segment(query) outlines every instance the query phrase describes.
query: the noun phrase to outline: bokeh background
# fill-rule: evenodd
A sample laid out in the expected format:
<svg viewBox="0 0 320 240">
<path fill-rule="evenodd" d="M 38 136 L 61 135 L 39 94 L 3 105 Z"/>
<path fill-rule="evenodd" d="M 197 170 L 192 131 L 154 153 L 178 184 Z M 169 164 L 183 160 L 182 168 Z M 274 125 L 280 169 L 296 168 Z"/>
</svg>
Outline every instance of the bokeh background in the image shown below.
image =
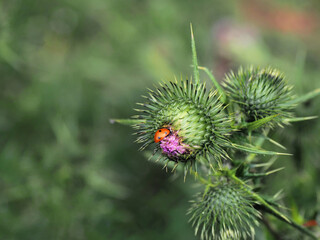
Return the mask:
<svg viewBox="0 0 320 240">
<path fill-rule="evenodd" d="M 192 74 L 189 23 L 193 22 L 200 65 L 206 66 L 212 70 L 217 79 L 222 80 L 226 72 L 241 65 L 272 66 L 280 69 L 294 86 L 295 93 L 299 95 L 320 87 L 320 2 L 316 0 L 245 0 L 241 1 L 193 0 L 89 0 L 5 0 L 0 2 L 0 239 L 21 239 L 25 240 L 62 239 L 192 240 L 196 238 L 186 216 L 189 203 L 197 189 L 192 178 L 185 183 L 181 177 L 164 172 L 161 166 L 148 161 L 135 143 L 132 128 L 109 123 L 109 118 L 126 118 L 134 114 L 135 103 L 142 101 L 141 95 L 159 81 L 172 79 L 174 75 L 186 77 Z M 282 202 L 288 206 L 287 214 L 300 223 L 316 218 L 320 205 L 320 120 L 311 120 L 274 131 L 273 137 L 283 144 L 293 156 L 280 158 L 275 167 L 286 166 L 285 170 L 267 179 L 263 192 L 274 194 L 283 188 Z M 320 115 L 320 98 L 302 104 L 296 111 L 297 116 Z M 295 230 L 279 223 L 271 226 L 281 234 L 290 234 L 297 236 Z M 265 226 L 258 230 L 257 239 L 275 239 L 275 233 L 271 234 Z M 275 146 L 265 145 L 270 150 Z"/>
</svg>

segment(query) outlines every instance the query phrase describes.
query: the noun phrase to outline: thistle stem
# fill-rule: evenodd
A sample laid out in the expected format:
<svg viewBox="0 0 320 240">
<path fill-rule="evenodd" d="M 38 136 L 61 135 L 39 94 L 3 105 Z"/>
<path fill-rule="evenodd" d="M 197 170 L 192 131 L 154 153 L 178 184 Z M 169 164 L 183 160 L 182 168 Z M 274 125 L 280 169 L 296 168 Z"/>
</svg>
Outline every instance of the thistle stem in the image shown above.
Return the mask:
<svg viewBox="0 0 320 240">
<path fill-rule="evenodd" d="M 233 174 L 229 174 L 232 172 L 228 171 L 224 171 L 225 174 L 236 182 L 246 187 L 243 189 L 250 195 L 258 202 L 268 210 L 268 212 L 275 216 L 281 220 L 287 223 L 301 232 L 309 236 L 313 239 L 317 240 L 318 238 L 310 231 L 304 227 L 296 223 L 292 220 L 287 217 L 272 206 L 264 199 L 261 196 L 254 192 L 250 190 L 249 186 L 244 182 Z"/>
<path fill-rule="evenodd" d="M 192 25 L 190 22 L 191 39 L 192 56 L 193 67 L 194 71 L 194 75 L 195 83 L 198 84 L 200 83 L 200 76 L 198 68 L 197 54 L 196 51 L 195 41 L 193 31 Z"/>
<path fill-rule="evenodd" d="M 215 78 L 212 73 L 208 68 L 199 66 L 198 69 L 203 70 L 208 76 L 213 83 L 221 97 L 220 99 L 221 101 L 222 102 L 226 104 L 227 102 L 227 97 L 224 90 L 223 89 L 219 83 Z"/>
</svg>

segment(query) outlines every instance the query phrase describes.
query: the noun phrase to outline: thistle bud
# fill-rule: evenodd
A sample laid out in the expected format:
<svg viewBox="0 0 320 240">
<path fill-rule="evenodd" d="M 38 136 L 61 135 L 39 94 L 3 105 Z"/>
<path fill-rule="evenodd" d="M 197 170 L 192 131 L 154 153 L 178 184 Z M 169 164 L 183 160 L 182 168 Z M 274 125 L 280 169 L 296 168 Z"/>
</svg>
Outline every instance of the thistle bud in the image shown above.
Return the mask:
<svg viewBox="0 0 320 240">
<path fill-rule="evenodd" d="M 237 73 L 232 72 L 226 76 L 224 86 L 231 100 L 239 105 L 240 111 L 245 116 L 245 121 L 250 122 L 270 116 L 277 115 L 269 124 L 270 127 L 276 123 L 280 124 L 284 118 L 288 118 L 292 116 L 290 110 L 295 106 L 289 103 L 292 98 L 292 87 L 288 85 L 284 78 L 284 76 L 276 70 L 270 68 L 264 69 L 254 68 L 252 67 L 247 69 L 240 68 Z"/>
<path fill-rule="evenodd" d="M 242 186 L 231 182 L 226 182 L 222 181 L 216 186 L 208 189 L 203 193 L 198 196 L 197 200 L 194 201 L 188 213 L 192 215 L 190 220 L 195 228 L 195 235 L 200 231 L 201 239 L 208 240 L 233 240 L 246 239 L 249 237 L 254 235 L 254 225 L 258 225 L 257 217 L 259 218 L 260 214 L 252 205 L 252 201 Z"/>
<path fill-rule="evenodd" d="M 196 160 L 202 156 L 206 158 L 213 156 L 217 159 L 225 155 L 224 146 L 229 145 L 226 136 L 230 130 L 228 117 L 223 112 L 223 107 L 214 91 L 207 91 L 204 84 L 195 84 L 187 80 L 183 81 L 170 82 L 163 85 L 154 91 L 149 90 L 148 102 L 140 105 L 144 106 L 144 109 L 137 109 L 141 114 L 133 117 L 143 120 L 134 126 L 138 131 L 139 136 L 137 142 L 143 143 L 141 150 L 153 144 L 156 150 L 161 151 L 162 157 L 175 162 L 184 162 Z M 154 144 L 154 136 L 158 130 L 163 128 L 171 131 L 167 136 L 158 138 L 162 140 Z"/>
</svg>

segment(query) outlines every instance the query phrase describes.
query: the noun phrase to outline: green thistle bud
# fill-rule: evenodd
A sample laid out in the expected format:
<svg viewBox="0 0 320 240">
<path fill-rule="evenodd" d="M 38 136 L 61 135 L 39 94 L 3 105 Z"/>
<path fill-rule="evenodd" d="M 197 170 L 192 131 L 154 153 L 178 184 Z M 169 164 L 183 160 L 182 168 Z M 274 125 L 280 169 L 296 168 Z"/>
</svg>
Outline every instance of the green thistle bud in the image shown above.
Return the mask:
<svg viewBox="0 0 320 240">
<path fill-rule="evenodd" d="M 259 218 L 260 214 L 252 205 L 253 203 L 248 194 L 243 188 L 243 187 L 237 184 L 223 181 L 218 184 L 217 186 L 206 189 L 205 193 L 198 196 L 198 200 L 194 201 L 187 214 L 193 214 L 190 220 L 195 228 L 195 233 L 196 235 L 199 231 L 201 235 L 201 239 L 210 240 L 233 240 L 246 239 L 249 237 L 254 235 L 254 226 L 258 224 L 257 218 Z"/>
<path fill-rule="evenodd" d="M 237 73 L 232 72 L 226 76 L 224 86 L 231 100 L 240 106 L 240 111 L 244 114 L 246 122 L 250 122 L 270 116 L 277 115 L 269 124 L 271 127 L 275 122 L 280 123 L 284 118 L 288 118 L 292 116 L 290 110 L 295 106 L 289 103 L 292 98 L 292 87 L 288 85 L 284 78 L 284 76 L 276 70 L 270 68 L 264 69 L 254 68 L 252 67 L 247 69 L 240 68 Z"/>
<path fill-rule="evenodd" d="M 223 112 L 223 107 L 214 91 L 207 91 L 204 84 L 195 84 L 188 81 L 177 81 L 162 85 L 154 91 L 150 90 L 147 103 L 139 105 L 146 107 L 143 109 L 137 109 L 141 114 L 133 117 L 141 119 L 141 123 L 135 125 L 139 135 L 137 142 L 143 143 L 141 150 L 151 144 L 155 144 L 155 149 L 161 151 L 163 158 L 177 162 L 185 162 L 200 159 L 202 156 L 209 160 L 213 155 L 217 160 L 222 156 L 226 156 L 226 153 L 222 147 L 229 145 L 226 136 L 230 130 L 228 117 Z M 154 137 L 156 132 L 163 128 L 170 130 L 170 134 L 158 143 L 154 143 Z"/>
</svg>

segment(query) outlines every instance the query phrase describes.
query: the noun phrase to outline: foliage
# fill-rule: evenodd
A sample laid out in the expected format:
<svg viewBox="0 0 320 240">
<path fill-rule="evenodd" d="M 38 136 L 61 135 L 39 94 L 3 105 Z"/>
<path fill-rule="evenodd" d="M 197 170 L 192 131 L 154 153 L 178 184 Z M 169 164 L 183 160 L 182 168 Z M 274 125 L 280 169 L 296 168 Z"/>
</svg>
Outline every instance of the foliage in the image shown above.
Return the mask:
<svg viewBox="0 0 320 240">
<path fill-rule="evenodd" d="M 153 89 L 153 83 L 170 78 L 174 74 L 191 72 L 188 31 L 189 21 L 196 26 L 198 61 L 214 70 L 216 82 L 220 82 L 227 71 L 242 65 L 276 66 L 294 87 L 294 94 L 301 96 L 319 87 L 319 30 L 312 28 L 318 21 L 291 25 L 313 31 L 302 35 L 283 30 L 283 25 L 292 23 L 281 10 L 303 12 L 312 20 L 315 12 L 319 16 L 319 1 L 263 1 L 275 15 L 283 17 L 272 18 L 269 14 L 258 14 L 252 1 L 231 1 L 201 0 L 197 1 L 141 0 L 126 1 L 120 0 L 97 0 L 85 1 L 14 0 L 0 2 L 0 235 L 0 239 L 65 239 L 160 240 L 167 239 L 196 240 L 185 213 L 188 208 L 188 200 L 197 192 L 201 190 L 194 186 L 192 177 L 187 177 L 185 184 L 179 177 L 180 171 L 170 174 L 160 170 L 162 166 L 142 160 L 151 155 L 148 151 L 138 153 L 132 129 L 109 123 L 111 117 L 124 118 L 135 114 L 134 108 L 146 86 Z M 264 194 L 273 195 L 283 188 L 280 201 L 291 210 L 282 210 L 300 224 L 316 218 L 319 208 L 319 148 L 320 122 L 318 118 L 310 121 L 294 123 L 283 129 L 270 130 L 269 137 L 251 135 L 251 143 L 261 142 L 262 137 L 266 140 L 261 146 L 265 149 L 273 149 L 271 138 L 282 144 L 292 156 L 281 156 L 267 171 L 268 165 L 261 166 L 266 172 L 285 166 L 285 170 L 263 179 L 264 188 L 259 191 Z M 256 229 L 256 240 L 277 240 L 284 235 L 291 239 L 304 239 L 295 230 L 265 214 L 263 221 L 273 221 L 270 226 Z M 320 98 L 309 99 L 293 110 L 296 117 L 319 115 Z M 210 87 L 209 81 L 201 70 L 200 77 Z M 270 156 L 258 155 L 262 165 Z M 272 25 L 260 21 L 268 17 Z M 279 30 L 277 19 L 282 23 Z"/>
<path fill-rule="evenodd" d="M 193 223 L 196 235 L 201 225 L 201 239 L 235 239 L 247 239 L 254 236 L 254 223 L 257 224 L 256 217 L 263 213 L 270 213 L 313 239 L 318 239 L 311 231 L 295 222 L 280 211 L 276 199 L 272 196 L 261 196 L 257 190 L 260 184 L 255 181 L 282 169 L 266 172 L 252 164 L 260 164 L 259 159 L 254 155 L 249 158 L 239 157 L 239 150 L 248 152 L 252 154 L 262 154 L 267 152 L 259 149 L 259 145 L 246 146 L 250 137 L 254 132 L 259 137 L 266 138 L 273 122 L 282 123 L 286 118 L 289 123 L 293 118 L 289 111 L 295 107 L 293 103 L 319 95 L 320 91 L 316 89 L 316 94 L 311 93 L 296 99 L 291 94 L 291 87 L 285 83 L 283 75 L 272 69 L 257 69 L 239 70 L 237 75 L 230 73 L 224 85 L 227 91 L 220 87 L 216 90 L 221 93 L 222 99 L 216 98 L 215 93 L 206 94 L 205 86 L 199 82 L 199 73 L 193 31 L 191 25 L 191 37 L 195 83 L 187 81 L 176 83 L 172 82 L 149 94 L 149 102 L 141 105 L 148 109 L 137 110 L 144 114 L 134 116 L 137 120 L 133 127 L 141 129 L 138 142 L 143 142 L 142 150 L 151 144 L 155 135 L 154 153 L 161 151 L 159 159 L 167 159 L 166 167 L 169 161 L 176 162 L 174 170 L 180 162 L 184 163 L 186 177 L 190 164 L 195 166 L 195 172 L 190 167 L 190 171 L 207 188 L 202 198 L 198 199 L 191 210 Z M 163 129 L 168 133 L 161 138 L 156 135 Z M 237 151 L 229 151 L 230 158 L 226 153 L 225 148 L 233 148 Z M 246 116 L 229 121 L 234 116 L 242 114 Z M 259 208 L 250 204 L 250 198 L 256 202 Z M 220 177 L 225 177 L 228 184 L 221 183 Z M 198 172 L 197 163 L 202 164 L 202 171 Z M 209 75 L 215 86 L 218 85 L 213 76 Z M 129 120 L 117 120 L 121 123 L 129 122 Z M 202 158 L 205 158 L 208 164 L 203 163 Z M 214 156 L 213 162 L 209 153 Z M 268 152 L 271 154 L 280 154 L 275 152 Z M 272 159 L 267 165 L 272 165 Z M 222 136 L 224 141 L 220 144 Z M 226 138 L 226 133 L 231 136 Z M 302 121 L 307 119 L 301 117 Z M 207 182 L 204 178 L 208 178 Z"/>
</svg>

